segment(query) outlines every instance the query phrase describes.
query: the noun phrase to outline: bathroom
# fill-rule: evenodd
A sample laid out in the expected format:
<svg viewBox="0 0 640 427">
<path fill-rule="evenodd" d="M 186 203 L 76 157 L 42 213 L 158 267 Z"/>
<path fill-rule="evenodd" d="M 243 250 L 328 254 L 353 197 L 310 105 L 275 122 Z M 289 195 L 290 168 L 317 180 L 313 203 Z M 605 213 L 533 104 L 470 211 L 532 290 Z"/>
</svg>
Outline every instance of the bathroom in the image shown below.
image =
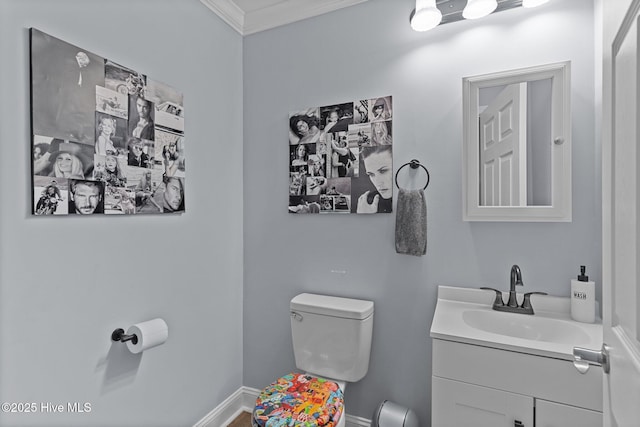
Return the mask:
<svg viewBox="0 0 640 427">
<path fill-rule="evenodd" d="M 0 4 L 0 29 L 2 116 L 1 139 L 20 148 L 1 158 L 0 257 L 0 401 L 5 402 L 90 402 L 90 413 L 0 413 L 1 426 L 191 426 L 244 387 L 258 390 L 294 368 L 289 322 L 289 300 L 301 291 L 374 300 L 375 316 L 369 373 L 362 381 L 349 385 L 346 404 L 353 419 L 370 420 L 379 403 L 385 398 L 414 409 L 422 426 L 430 426 L 432 341 L 429 335 L 439 285 L 508 288 L 510 266 L 520 265 L 526 290 L 567 297 L 579 265 L 585 265 L 599 290 L 602 278 L 601 20 L 602 1 L 554 0 L 536 9 L 515 8 L 479 20 L 447 24 L 425 33 L 414 32 L 408 24 L 415 0 L 369 0 L 337 11 L 243 37 L 198 0 L 55 0 L 3 0 Z M 30 150 L 29 31 L 33 27 L 148 73 L 183 90 L 190 142 L 187 211 L 182 215 L 141 218 L 33 218 L 29 213 Z M 464 222 L 462 216 L 462 81 L 463 77 L 571 60 L 572 222 Z M 286 213 L 286 129 L 288 113 L 300 108 L 392 94 L 394 102 L 394 169 L 415 157 L 429 168 L 427 256 L 396 255 L 393 245 L 395 214 L 298 216 Z M 109 339 L 114 328 L 162 316 L 171 330 L 165 345 L 134 357 Z"/>
</svg>

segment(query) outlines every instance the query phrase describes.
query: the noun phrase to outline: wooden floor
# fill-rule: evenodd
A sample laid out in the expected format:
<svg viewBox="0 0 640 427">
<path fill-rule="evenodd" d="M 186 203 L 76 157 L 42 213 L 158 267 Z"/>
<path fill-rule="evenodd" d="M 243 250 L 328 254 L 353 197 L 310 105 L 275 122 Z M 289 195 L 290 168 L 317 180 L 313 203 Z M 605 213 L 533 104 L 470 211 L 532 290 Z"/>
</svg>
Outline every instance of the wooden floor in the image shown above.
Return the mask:
<svg viewBox="0 0 640 427">
<path fill-rule="evenodd" d="M 231 422 L 228 426 L 229 427 L 251 427 L 251 414 L 248 412 L 243 412 Z"/>
</svg>

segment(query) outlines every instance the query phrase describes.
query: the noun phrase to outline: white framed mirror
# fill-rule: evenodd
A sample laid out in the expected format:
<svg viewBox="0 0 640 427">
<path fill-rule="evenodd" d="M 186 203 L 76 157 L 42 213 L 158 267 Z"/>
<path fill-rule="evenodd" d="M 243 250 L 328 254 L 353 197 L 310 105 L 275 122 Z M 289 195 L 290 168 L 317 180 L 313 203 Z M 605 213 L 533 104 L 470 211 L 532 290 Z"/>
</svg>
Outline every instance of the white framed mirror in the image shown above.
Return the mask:
<svg viewBox="0 0 640 427">
<path fill-rule="evenodd" d="M 570 61 L 463 78 L 463 220 L 478 221 L 571 222 L 571 156 Z"/>
</svg>

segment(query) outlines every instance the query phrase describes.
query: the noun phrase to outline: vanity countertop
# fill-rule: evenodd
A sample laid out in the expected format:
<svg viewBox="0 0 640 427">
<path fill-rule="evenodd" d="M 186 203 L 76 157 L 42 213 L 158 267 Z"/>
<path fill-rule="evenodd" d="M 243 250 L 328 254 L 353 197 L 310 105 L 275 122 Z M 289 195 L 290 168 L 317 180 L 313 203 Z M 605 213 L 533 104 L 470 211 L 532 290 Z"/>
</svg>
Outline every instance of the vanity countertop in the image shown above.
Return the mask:
<svg viewBox="0 0 640 427">
<path fill-rule="evenodd" d="M 492 304 L 495 298 L 495 292 L 478 289 L 438 286 L 438 299 L 430 333 L 432 338 L 459 342 L 573 361 L 573 347 L 583 347 L 598 350 L 602 347 L 603 337 L 602 325 L 599 318 L 592 324 L 578 322 L 571 319 L 570 312 L 570 299 L 556 296 L 532 295 L 531 302 L 536 314 L 530 315 L 515 313 L 499 312 L 492 309 Z M 509 292 L 503 292 L 503 301 L 507 300 Z M 518 301 L 522 302 L 522 294 L 518 294 Z"/>
</svg>

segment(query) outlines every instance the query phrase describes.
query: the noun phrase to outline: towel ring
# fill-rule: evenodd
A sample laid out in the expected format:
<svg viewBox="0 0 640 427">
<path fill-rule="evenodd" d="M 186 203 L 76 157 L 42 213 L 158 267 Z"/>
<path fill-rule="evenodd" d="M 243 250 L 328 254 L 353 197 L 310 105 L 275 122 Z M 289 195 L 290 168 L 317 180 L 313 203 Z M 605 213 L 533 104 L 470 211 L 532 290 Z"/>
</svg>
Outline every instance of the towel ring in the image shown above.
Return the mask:
<svg viewBox="0 0 640 427">
<path fill-rule="evenodd" d="M 430 176 L 429 172 L 425 166 L 420 163 L 417 159 L 412 159 L 411 161 L 404 164 L 399 168 L 398 169 L 395 176 L 395 182 L 397 187 L 399 188 L 397 177 L 401 169 L 408 165 L 409 166 L 413 169 L 417 169 L 418 167 L 422 167 L 426 173 L 427 177 L 427 180 L 425 185 L 423 189 L 424 190 L 428 187 L 430 180 Z"/>
</svg>

